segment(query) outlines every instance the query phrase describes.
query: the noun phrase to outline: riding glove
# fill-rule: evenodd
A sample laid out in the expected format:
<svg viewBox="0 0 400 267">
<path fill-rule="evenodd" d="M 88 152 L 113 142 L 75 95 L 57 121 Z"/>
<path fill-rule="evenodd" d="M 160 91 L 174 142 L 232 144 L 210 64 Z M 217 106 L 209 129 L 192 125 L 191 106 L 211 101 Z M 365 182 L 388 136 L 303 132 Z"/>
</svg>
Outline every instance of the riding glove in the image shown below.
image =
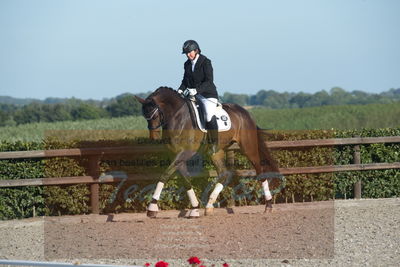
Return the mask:
<svg viewBox="0 0 400 267">
<path fill-rule="evenodd" d="M 187 93 L 191 96 L 193 96 L 197 94 L 197 90 L 194 88 L 189 88 L 187 89 L 189 93 Z"/>
</svg>

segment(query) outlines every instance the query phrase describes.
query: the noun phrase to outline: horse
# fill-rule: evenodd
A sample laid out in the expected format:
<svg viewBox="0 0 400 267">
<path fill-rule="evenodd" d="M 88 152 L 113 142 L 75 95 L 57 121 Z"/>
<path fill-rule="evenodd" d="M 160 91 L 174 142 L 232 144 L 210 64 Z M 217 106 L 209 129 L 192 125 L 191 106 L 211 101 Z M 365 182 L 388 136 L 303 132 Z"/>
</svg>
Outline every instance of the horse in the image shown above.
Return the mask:
<svg viewBox="0 0 400 267">
<path fill-rule="evenodd" d="M 193 118 L 194 113 L 189 100 L 170 87 L 159 87 L 145 99 L 135 96 L 142 105 L 142 113 L 148 124 L 149 138 L 155 140 L 159 139 L 168 140 L 166 143 L 168 150 L 175 156 L 171 163 L 160 177 L 147 210 L 147 216 L 151 218 L 156 217 L 159 210 L 157 204 L 164 185 L 177 170 L 185 180 L 187 192 L 192 208 L 189 213 L 189 218 L 196 218 L 200 216 L 199 209 L 199 202 L 191 186 L 186 162 L 196 154 L 201 147 L 207 151 L 206 133 L 200 130 Z M 232 143 L 237 143 L 241 151 L 253 165 L 257 175 L 264 173 L 279 173 L 278 167 L 262 137 L 262 133 L 248 112 L 240 105 L 229 103 L 223 103 L 223 108 L 229 115 L 231 119 L 231 126 L 230 130 L 218 133 L 218 148 L 216 152 L 212 152 L 211 159 L 218 175 L 218 180 L 208 200 L 205 210 L 205 215 L 212 215 L 214 211 L 214 204 L 224 187 L 232 176 L 225 163 L 224 152 Z M 272 211 L 272 197 L 267 177 L 261 183 L 265 197 L 265 212 Z"/>
</svg>

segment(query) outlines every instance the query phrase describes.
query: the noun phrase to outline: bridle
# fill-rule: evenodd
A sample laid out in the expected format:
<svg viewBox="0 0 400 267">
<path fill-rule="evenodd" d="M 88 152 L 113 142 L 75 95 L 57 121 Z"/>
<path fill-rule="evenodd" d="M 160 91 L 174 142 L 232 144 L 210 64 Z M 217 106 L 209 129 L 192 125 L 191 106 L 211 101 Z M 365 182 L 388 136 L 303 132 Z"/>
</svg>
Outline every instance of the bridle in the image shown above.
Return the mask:
<svg viewBox="0 0 400 267">
<path fill-rule="evenodd" d="M 153 121 L 158 113 L 159 119 L 159 124 L 156 126 L 151 126 L 149 122 L 148 124 L 148 129 L 151 130 L 156 130 L 161 127 L 165 125 L 164 119 L 164 115 L 162 111 L 158 105 L 152 100 L 150 103 L 152 103 L 155 107 L 149 114 L 147 117 L 146 114 L 143 114 L 144 117 L 148 122 Z"/>
<path fill-rule="evenodd" d="M 164 114 L 158 104 L 157 105 L 153 99 L 151 99 L 148 104 L 151 104 L 156 107 L 150 112 L 146 114 L 143 112 L 144 119 L 145 118 L 148 122 L 148 129 L 153 131 L 158 129 L 161 127 L 162 127 L 167 124 Z M 155 119 L 155 118 L 158 113 L 159 119 L 159 124 L 156 126 L 150 126 L 150 121 Z M 177 109 L 177 112 L 185 105 L 186 101 L 183 101 L 182 105 Z M 184 98 L 183 95 L 182 98 Z"/>
</svg>

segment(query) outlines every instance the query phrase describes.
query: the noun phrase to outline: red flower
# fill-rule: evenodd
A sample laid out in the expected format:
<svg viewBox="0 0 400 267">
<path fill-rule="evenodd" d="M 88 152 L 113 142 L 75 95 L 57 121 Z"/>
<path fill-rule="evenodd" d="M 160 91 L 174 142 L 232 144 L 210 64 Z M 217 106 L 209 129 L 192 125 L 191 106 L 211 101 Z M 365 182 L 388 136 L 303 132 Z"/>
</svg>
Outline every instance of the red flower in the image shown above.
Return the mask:
<svg viewBox="0 0 400 267">
<path fill-rule="evenodd" d="M 163 261 L 160 261 L 156 263 L 155 266 L 156 267 L 168 267 L 169 264 L 168 263 Z"/>
<path fill-rule="evenodd" d="M 146 264 L 143 266 L 148 267 L 152 264 L 148 263 L 144 263 Z"/>
<path fill-rule="evenodd" d="M 192 257 L 188 259 L 189 264 L 200 264 L 201 262 L 198 257 Z"/>
<path fill-rule="evenodd" d="M 225 263 L 224 262 L 223 267 L 229 267 L 229 264 Z"/>
</svg>

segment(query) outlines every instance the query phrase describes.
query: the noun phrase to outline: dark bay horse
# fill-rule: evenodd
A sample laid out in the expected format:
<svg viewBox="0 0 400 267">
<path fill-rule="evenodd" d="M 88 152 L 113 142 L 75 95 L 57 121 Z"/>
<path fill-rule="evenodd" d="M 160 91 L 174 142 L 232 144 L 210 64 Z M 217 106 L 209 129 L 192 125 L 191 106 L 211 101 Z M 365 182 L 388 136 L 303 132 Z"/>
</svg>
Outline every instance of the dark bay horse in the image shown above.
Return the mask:
<svg viewBox="0 0 400 267">
<path fill-rule="evenodd" d="M 147 209 L 147 215 L 150 217 L 155 217 L 158 211 L 158 207 L 157 203 L 164 185 L 176 170 L 184 177 L 187 182 L 187 193 L 192 207 L 189 217 L 198 217 L 199 213 L 198 209 L 199 203 L 190 184 L 189 175 L 186 162 L 195 155 L 204 142 L 206 133 L 201 131 L 193 120 L 193 112 L 190 106 L 189 100 L 183 97 L 171 88 L 165 87 L 160 87 L 145 99 L 136 97 L 142 105 L 143 114 L 148 123 L 149 134 L 151 139 L 157 139 L 161 138 L 168 140 L 167 145 L 168 149 L 173 152 L 175 158 L 165 171 L 161 176 L 157 184 L 152 200 Z M 224 157 L 224 150 L 235 142 L 238 144 L 243 154 L 247 157 L 254 167 L 257 175 L 264 173 L 278 173 L 279 170 L 268 149 L 262 137 L 260 130 L 256 125 L 254 121 L 246 110 L 237 104 L 224 103 L 223 107 L 228 113 L 231 119 L 232 125 L 230 130 L 219 133 L 218 151 L 210 156 L 218 174 L 218 181 L 210 196 L 206 207 L 205 214 L 210 216 L 213 212 L 213 205 L 215 202 L 227 181 L 231 178 L 232 174 L 226 167 Z M 266 211 L 272 209 L 272 198 L 267 179 L 261 181 L 266 201 Z"/>
</svg>

